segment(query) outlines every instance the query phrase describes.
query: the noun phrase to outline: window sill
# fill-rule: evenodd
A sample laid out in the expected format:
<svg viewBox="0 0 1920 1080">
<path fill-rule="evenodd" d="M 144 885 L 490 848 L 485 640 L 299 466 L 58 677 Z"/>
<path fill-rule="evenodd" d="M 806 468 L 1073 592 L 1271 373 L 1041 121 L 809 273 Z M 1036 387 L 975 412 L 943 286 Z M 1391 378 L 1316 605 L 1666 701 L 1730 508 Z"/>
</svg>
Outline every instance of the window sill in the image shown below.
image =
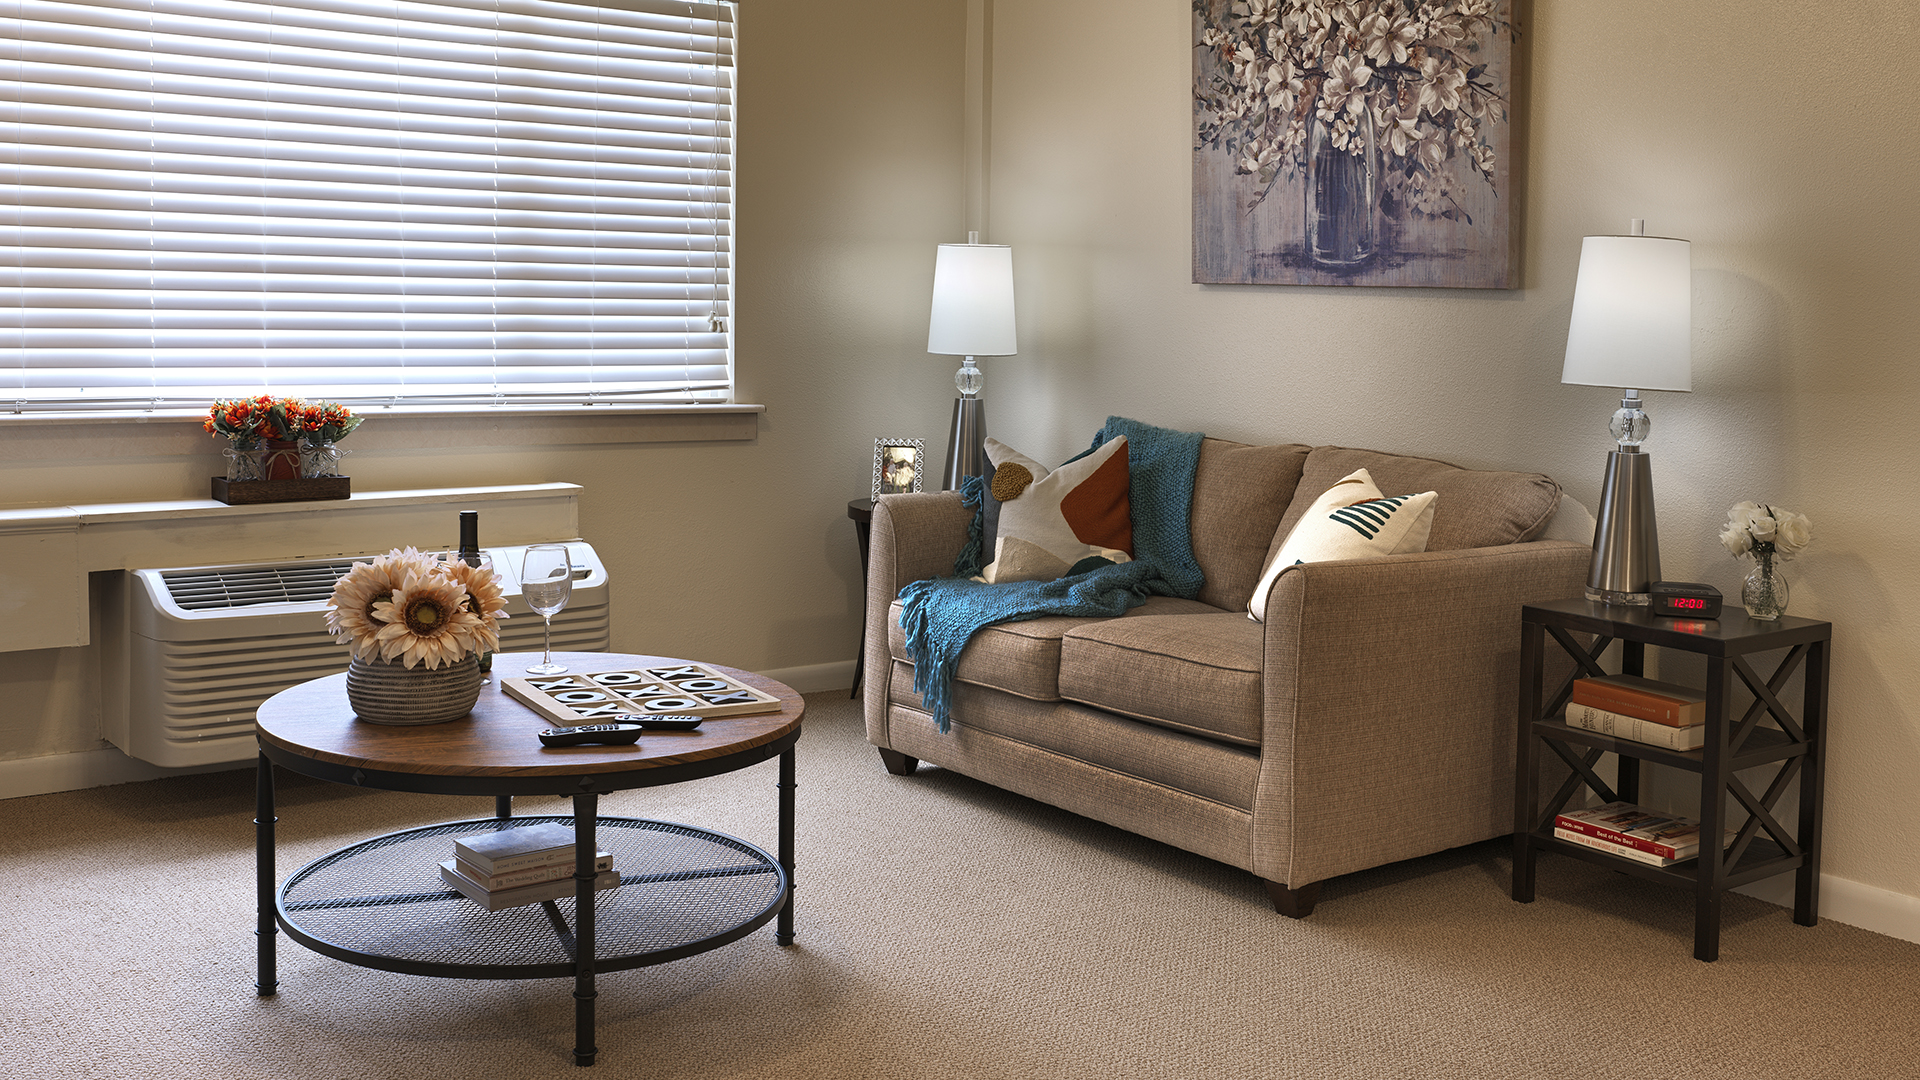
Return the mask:
<svg viewBox="0 0 1920 1080">
<path fill-rule="evenodd" d="M 342 446 L 351 449 L 382 450 L 421 447 L 588 445 L 676 442 L 754 441 L 765 405 L 717 403 L 711 404 L 432 409 L 399 407 L 367 409 L 358 413 L 365 421 Z M 202 425 L 204 413 L 138 414 L 117 413 L 89 419 L 70 415 L 0 415 L 0 430 L 10 429 L 8 455 L 12 461 L 48 463 L 110 457 L 211 454 L 216 447 Z"/>
</svg>

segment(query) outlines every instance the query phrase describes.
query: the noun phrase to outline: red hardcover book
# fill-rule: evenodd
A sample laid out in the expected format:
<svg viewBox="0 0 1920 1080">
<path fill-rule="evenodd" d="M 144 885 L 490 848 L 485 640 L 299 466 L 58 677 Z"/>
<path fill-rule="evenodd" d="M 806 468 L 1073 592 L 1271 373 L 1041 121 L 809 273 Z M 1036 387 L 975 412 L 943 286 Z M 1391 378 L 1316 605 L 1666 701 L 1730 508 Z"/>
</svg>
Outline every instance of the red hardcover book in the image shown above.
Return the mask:
<svg viewBox="0 0 1920 1080">
<path fill-rule="evenodd" d="M 1657 813 L 1629 803 L 1613 802 L 1595 808 L 1567 811 L 1556 816 L 1555 827 L 1574 831 L 1624 847 L 1629 847 L 1668 859 L 1685 859 L 1699 853 L 1699 824 L 1689 818 Z"/>
<path fill-rule="evenodd" d="M 1635 676 L 1620 675 L 1577 679 L 1572 685 L 1571 702 L 1650 721 L 1672 727 L 1691 727 L 1705 722 L 1705 693 L 1683 686 L 1650 680 Z"/>
<path fill-rule="evenodd" d="M 1573 843 L 1603 851 L 1616 856 L 1658 866 L 1669 866 L 1686 860 L 1668 858 L 1639 849 L 1611 843 L 1604 839 L 1556 825 L 1553 833 L 1557 838 Z"/>
</svg>

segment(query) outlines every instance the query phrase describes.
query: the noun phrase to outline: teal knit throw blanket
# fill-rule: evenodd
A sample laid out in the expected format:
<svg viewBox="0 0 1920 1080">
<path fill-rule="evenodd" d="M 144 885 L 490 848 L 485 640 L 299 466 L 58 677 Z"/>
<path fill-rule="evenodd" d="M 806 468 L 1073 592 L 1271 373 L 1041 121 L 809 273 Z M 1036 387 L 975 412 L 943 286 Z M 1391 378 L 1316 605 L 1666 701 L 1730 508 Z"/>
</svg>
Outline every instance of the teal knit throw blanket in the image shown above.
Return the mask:
<svg viewBox="0 0 1920 1080">
<path fill-rule="evenodd" d="M 906 652 L 915 662 L 914 691 L 921 696 L 940 732 L 949 731 L 953 670 L 970 637 L 986 626 L 1049 616 L 1114 617 L 1142 603 L 1151 595 L 1196 597 L 1205 579 L 1193 553 L 1188 524 L 1202 434 L 1172 431 L 1112 416 L 1087 452 L 1120 435 L 1128 437 L 1129 497 L 1135 548 L 1135 560 L 1052 581 L 990 584 L 970 580 L 979 571 L 980 511 L 969 530 L 969 544 L 955 568 L 960 576 L 910 582 L 900 593 Z M 961 485 L 966 505 L 980 506 L 982 482 L 971 477 Z"/>
</svg>

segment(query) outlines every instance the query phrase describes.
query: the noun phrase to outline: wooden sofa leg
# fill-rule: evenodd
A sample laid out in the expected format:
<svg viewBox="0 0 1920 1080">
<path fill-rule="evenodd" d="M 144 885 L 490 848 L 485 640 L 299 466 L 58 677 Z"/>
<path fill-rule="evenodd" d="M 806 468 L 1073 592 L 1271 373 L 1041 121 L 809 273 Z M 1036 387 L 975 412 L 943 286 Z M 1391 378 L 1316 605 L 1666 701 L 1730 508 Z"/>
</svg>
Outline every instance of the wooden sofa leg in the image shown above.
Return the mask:
<svg viewBox="0 0 1920 1080">
<path fill-rule="evenodd" d="M 1277 912 L 1291 918 L 1300 919 L 1310 915 L 1319 897 L 1322 882 L 1314 882 L 1293 889 L 1284 884 L 1262 879 Z"/>
<path fill-rule="evenodd" d="M 887 771 L 893 775 L 906 776 L 914 773 L 919 763 L 918 759 L 888 748 L 877 748 Z"/>
</svg>

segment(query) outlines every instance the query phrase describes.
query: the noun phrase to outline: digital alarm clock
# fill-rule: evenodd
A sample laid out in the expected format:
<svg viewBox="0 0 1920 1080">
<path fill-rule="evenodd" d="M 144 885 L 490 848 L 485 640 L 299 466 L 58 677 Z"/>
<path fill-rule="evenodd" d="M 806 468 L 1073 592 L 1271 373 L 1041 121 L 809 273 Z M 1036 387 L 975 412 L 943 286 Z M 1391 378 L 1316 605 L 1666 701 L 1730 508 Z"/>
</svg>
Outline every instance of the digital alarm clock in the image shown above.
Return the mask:
<svg viewBox="0 0 1920 1080">
<path fill-rule="evenodd" d="M 1691 582 L 1662 581 L 1651 584 L 1651 613 L 1657 616 L 1716 620 L 1722 612 L 1723 595 L 1711 585 Z"/>
</svg>

